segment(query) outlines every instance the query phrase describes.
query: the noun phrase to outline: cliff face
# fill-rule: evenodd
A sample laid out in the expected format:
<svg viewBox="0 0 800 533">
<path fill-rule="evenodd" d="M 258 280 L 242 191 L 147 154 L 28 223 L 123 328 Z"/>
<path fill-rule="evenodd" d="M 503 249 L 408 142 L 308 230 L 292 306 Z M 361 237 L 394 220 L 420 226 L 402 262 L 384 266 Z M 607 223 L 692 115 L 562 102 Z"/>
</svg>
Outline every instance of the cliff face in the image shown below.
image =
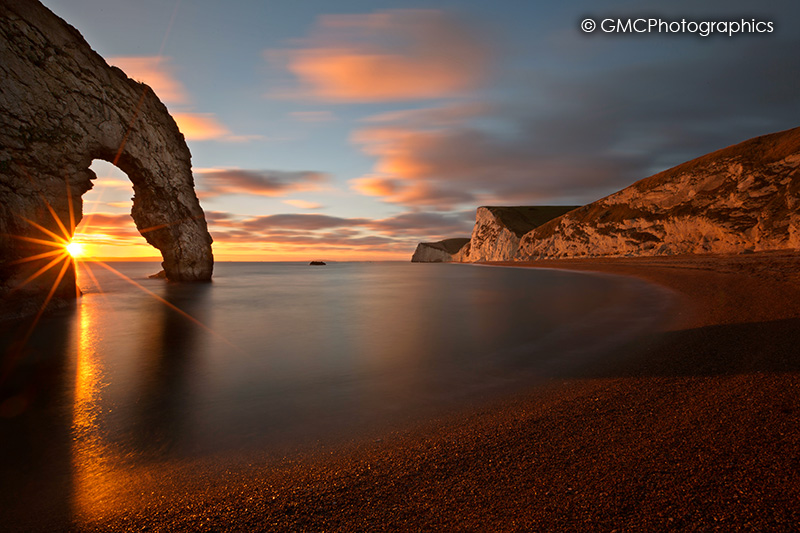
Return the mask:
<svg viewBox="0 0 800 533">
<path fill-rule="evenodd" d="M 451 260 L 462 261 L 501 261 L 590 256 L 651 255 L 723 253 L 737 253 L 800 248 L 800 127 L 791 130 L 758 137 L 706 155 L 640 181 L 623 190 L 583 207 L 479 207 L 471 240 Z"/>
<path fill-rule="evenodd" d="M 457 262 L 462 261 L 464 252 L 468 250 L 469 238 L 453 238 L 437 242 L 425 243 L 419 243 L 411 259 L 412 262 Z"/>
<path fill-rule="evenodd" d="M 739 253 L 800 247 L 800 127 L 791 130 L 755 138 L 706 155 L 640 181 L 621 191 L 564 215 L 524 235 L 514 256 L 516 260 L 584 256 L 653 255 L 693 253 Z"/>
<path fill-rule="evenodd" d="M 504 207 L 486 206 L 478 208 L 476 220 L 469 247 L 461 260 L 466 261 L 505 261 L 512 260 L 516 255 L 521 238 L 527 233 L 550 220 L 574 209 L 577 206 L 526 206 Z"/>
<path fill-rule="evenodd" d="M 3 0 L 0 4 L 0 251 L 0 292 L 16 286 L 53 259 L 52 255 L 40 260 L 19 262 L 36 255 L 54 251 L 54 245 L 38 242 L 70 237 L 82 214 L 81 195 L 92 187 L 93 173 L 88 168 L 94 158 L 113 162 L 131 178 L 135 194 L 131 216 L 147 241 L 161 251 L 167 278 L 178 281 L 209 280 L 213 269 L 211 238 L 194 189 L 189 150 L 172 117 L 150 88 L 129 79 L 120 69 L 109 66 L 74 29 L 35 0 Z M 29 293 L 49 291 L 61 269 L 57 265 L 25 286 Z M 65 297 L 75 296 L 73 266 L 67 265 L 55 294 Z"/>
</svg>

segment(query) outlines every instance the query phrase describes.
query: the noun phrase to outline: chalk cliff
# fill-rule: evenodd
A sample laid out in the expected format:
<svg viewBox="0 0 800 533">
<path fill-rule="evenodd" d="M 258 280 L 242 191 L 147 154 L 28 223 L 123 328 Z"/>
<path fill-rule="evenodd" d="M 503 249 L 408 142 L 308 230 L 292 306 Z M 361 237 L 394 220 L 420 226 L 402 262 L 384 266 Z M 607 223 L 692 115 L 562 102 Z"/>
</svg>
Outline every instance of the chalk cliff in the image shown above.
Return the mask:
<svg viewBox="0 0 800 533">
<path fill-rule="evenodd" d="M 459 262 L 464 260 L 463 255 L 466 247 L 470 242 L 470 238 L 451 238 L 439 242 L 419 243 L 411 259 L 412 262 Z"/>
<path fill-rule="evenodd" d="M 476 221 L 470 241 L 469 248 L 465 250 L 461 260 L 470 262 L 481 261 L 505 261 L 512 260 L 515 256 L 521 239 L 526 233 L 543 224 L 576 208 L 578 206 L 484 206 L 477 209 Z"/>
<path fill-rule="evenodd" d="M 189 150 L 180 131 L 164 105 L 149 87 L 129 79 L 120 69 L 109 66 L 87 43 L 80 33 L 35 0 L 1 0 L 0 5 L 0 251 L 0 293 L 9 291 L 53 259 L 52 255 L 36 261 L 19 261 L 54 250 L 53 246 L 32 240 L 53 241 L 55 236 L 71 236 L 82 215 L 81 195 L 91 188 L 95 174 L 88 168 L 94 158 L 113 162 L 130 177 L 134 190 L 132 218 L 145 239 L 162 252 L 165 274 L 171 281 L 209 281 L 213 270 L 212 241 L 194 189 Z M 58 265 L 26 286 L 29 296 L 49 291 L 61 269 Z M 71 264 L 56 290 L 56 296 L 75 297 L 74 274 Z"/>
<path fill-rule="evenodd" d="M 522 260 L 559 257 L 728 253 L 800 248 L 800 127 L 791 130 L 758 137 L 706 155 L 642 180 L 614 194 L 566 214 L 525 234 L 513 259 Z"/>
<path fill-rule="evenodd" d="M 458 261 L 501 261 L 572 257 L 725 253 L 737 253 L 800 248 L 800 127 L 787 131 L 761 136 L 703 156 L 642 180 L 612 195 L 582 207 L 479 207 L 471 240 L 451 260 Z"/>
</svg>

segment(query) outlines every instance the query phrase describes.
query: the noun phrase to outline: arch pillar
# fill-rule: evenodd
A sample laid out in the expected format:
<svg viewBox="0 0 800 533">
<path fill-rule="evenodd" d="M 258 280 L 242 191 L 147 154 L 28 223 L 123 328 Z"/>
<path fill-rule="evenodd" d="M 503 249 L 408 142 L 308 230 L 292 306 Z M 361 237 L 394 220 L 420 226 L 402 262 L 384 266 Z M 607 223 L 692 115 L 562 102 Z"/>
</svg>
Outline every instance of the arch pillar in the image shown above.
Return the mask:
<svg viewBox="0 0 800 533">
<path fill-rule="evenodd" d="M 87 44 L 80 33 L 35 0 L 4 0 L 0 5 L 0 294 L 19 293 L 42 297 L 52 290 L 54 297 L 75 297 L 74 265 L 68 264 L 59 280 L 60 263 L 18 289 L 23 282 L 53 259 L 53 255 L 30 261 L 26 259 L 53 251 L 54 236 L 71 237 L 82 216 L 82 194 L 91 188 L 94 173 L 88 168 L 94 158 L 112 162 L 129 175 L 134 187 L 132 218 L 147 242 L 161 250 L 166 278 L 175 281 L 209 281 L 213 270 L 212 240 L 194 189 L 190 152 L 180 131 L 164 105 L 148 86 L 130 80 L 120 68 L 112 67 Z"/>
</svg>

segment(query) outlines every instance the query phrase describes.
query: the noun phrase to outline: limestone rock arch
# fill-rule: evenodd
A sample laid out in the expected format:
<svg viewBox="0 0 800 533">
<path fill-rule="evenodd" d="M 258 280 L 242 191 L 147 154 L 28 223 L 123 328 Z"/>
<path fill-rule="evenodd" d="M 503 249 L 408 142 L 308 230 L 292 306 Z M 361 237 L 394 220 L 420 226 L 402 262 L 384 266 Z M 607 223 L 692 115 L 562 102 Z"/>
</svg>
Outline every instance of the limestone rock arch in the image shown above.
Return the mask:
<svg viewBox="0 0 800 533">
<path fill-rule="evenodd" d="M 194 189 L 190 154 L 186 141 L 164 105 L 149 87 L 129 79 L 122 70 L 111 66 L 87 44 L 79 32 L 35 0 L 0 0 L 0 251 L 0 287 L 7 292 L 42 265 L 36 261 L 19 263 L 23 259 L 53 248 L 23 238 L 47 239 L 45 230 L 58 234 L 63 232 L 55 218 L 62 220 L 70 236 L 82 215 L 81 195 L 91 188 L 94 174 L 88 167 L 95 158 L 113 162 L 131 178 L 134 190 L 132 217 L 146 241 L 161 251 L 166 278 L 175 281 L 209 281 L 213 270 L 212 241 Z M 56 292 L 61 296 L 75 295 L 74 273 L 70 265 Z M 26 287 L 27 292 L 48 291 L 56 274 L 47 274 Z"/>
</svg>

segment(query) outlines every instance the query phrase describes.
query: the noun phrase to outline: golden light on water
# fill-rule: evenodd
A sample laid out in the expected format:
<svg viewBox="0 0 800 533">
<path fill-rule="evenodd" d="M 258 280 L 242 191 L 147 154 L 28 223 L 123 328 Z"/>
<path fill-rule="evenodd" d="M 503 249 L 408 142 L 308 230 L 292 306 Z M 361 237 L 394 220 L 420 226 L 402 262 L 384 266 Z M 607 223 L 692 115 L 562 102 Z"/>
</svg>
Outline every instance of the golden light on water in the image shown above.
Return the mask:
<svg viewBox="0 0 800 533">
<path fill-rule="evenodd" d="M 102 377 L 103 372 L 102 363 L 97 350 L 98 341 L 94 326 L 96 307 L 81 307 L 77 333 L 78 345 L 72 432 L 73 508 L 78 515 L 84 517 L 91 516 L 99 511 L 99 503 L 113 494 L 109 477 L 111 455 L 101 435 L 98 422 L 102 407 L 100 401 L 103 386 Z"/>
<path fill-rule="evenodd" d="M 105 355 L 102 349 L 103 316 L 107 310 L 114 311 L 110 300 L 104 305 L 77 305 L 78 320 L 75 335 L 77 341 L 74 396 L 72 407 L 71 456 L 72 485 L 71 506 L 76 517 L 89 521 L 113 515 L 122 506 L 132 506 L 140 495 L 141 481 L 147 478 L 148 466 L 132 467 L 125 459 L 125 452 L 105 434 L 107 420 L 103 416 L 110 400 L 104 390 L 108 383 L 104 374 Z M 36 330 L 40 319 L 72 266 L 77 281 L 79 271 L 93 283 L 98 294 L 105 298 L 105 294 L 91 267 L 98 266 L 125 280 L 182 316 L 220 338 L 213 330 L 153 291 L 97 258 L 95 244 L 100 238 L 115 242 L 115 237 L 92 232 L 90 216 L 84 217 L 84 234 L 77 233 L 70 185 L 66 182 L 66 192 L 69 218 L 65 222 L 43 196 L 43 203 L 52 218 L 49 225 L 25 218 L 32 231 L 11 237 L 38 246 L 30 255 L 16 260 L 15 264 L 26 266 L 31 273 L 13 290 L 18 291 L 45 275 L 52 277 L 52 283 L 33 321 L 22 337 L 18 350 L 20 354 Z M 140 230 L 144 232 L 160 229 L 163 225 Z M 75 289 L 76 298 L 82 294 L 76 282 Z"/>
<path fill-rule="evenodd" d="M 76 348 L 74 394 L 72 410 L 71 445 L 70 449 L 71 459 L 72 490 L 70 501 L 72 511 L 78 520 L 89 522 L 107 519 L 123 508 L 135 507 L 143 496 L 143 487 L 153 480 L 148 466 L 131 464 L 124 448 L 107 435 L 111 423 L 107 414 L 113 411 L 114 388 L 108 366 L 109 355 L 104 347 L 103 333 L 110 316 L 115 312 L 111 300 L 79 306 L 75 330 Z"/>
</svg>

